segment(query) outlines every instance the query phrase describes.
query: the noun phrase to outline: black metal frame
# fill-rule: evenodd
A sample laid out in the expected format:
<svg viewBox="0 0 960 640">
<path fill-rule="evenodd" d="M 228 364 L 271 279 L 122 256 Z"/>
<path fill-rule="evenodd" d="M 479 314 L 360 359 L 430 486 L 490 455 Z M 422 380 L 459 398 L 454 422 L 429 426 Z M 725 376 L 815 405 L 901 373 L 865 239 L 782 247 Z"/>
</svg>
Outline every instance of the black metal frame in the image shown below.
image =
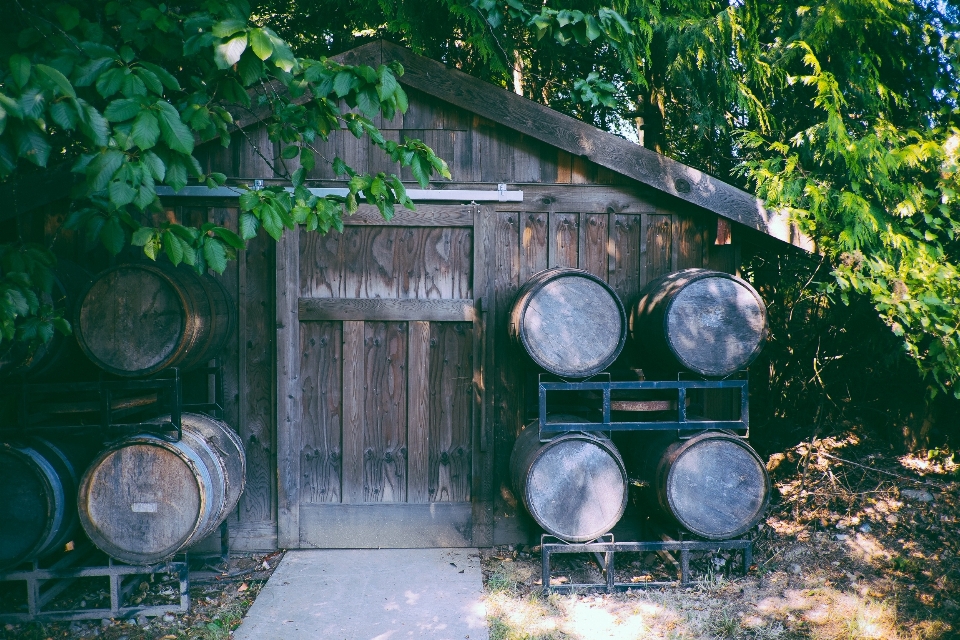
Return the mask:
<svg viewBox="0 0 960 640">
<path fill-rule="evenodd" d="M 166 562 L 143 566 L 123 564 L 114 560 L 89 546 L 67 553 L 49 567 L 45 568 L 36 560 L 31 563 L 31 568 L 17 568 L 0 573 L 0 582 L 26 582 L 27 594 L 27 612 L 0 612 L 0 623 L 13 623 L 37 621 L 60 621 L 113 618 L 125 619 L 137 616 L 158 616 L 170 613 L 184 613 L 189 611 L 190 606 L 188 562 Z M 43 609 L 78 578 L 109 577 L 110 608 L 91 608 L 60 610 Z M 176 604 L 156 605 L 124 605 L 124 601 L 135 588 L 134 581 L 123 582 L 126 577 L 153 574 L 175 575 L 179 581 L 179 600 Z M 91 555 L 104 557 L 106 563 L 90 564 Z M 69 566 L 76 563 L 84 566 Z"/>
<path fill-rule="evenodd" d="M 699 431 L 711 429 L 723 429 L 733 431 L 744 437 L 749 436 L 748 403 L 748 380 L 744 378 L 716 380 L 695 379 L 657 380 L 634 380 L 626 381 L 612 380 L 610 374 L 600 374 L 590 379 L 574 382 L 559 379 L 549 374 L 540 374 L 538 382 L 539 408 L 539 427 L 541 433 L 558 434 L 564 432 L 589 431 Z M 663 421 L 611 421 L 611 391 L 652 391 L 656 390 L 677 390 L 677 420 Z M 598 422 L 547 422 L 548 409 L 547 392 L 575 392 L 579 391 L 599 391 L 602 395 L 602 420 Z M 697 389 L 740 389 L 740 420 L 690 420 L 687 415 L 686 400 L 688 391 Z"/>
<path fill-rule="evenodd" d="M 99 381 L 89 382 L 26 383 L 7 385 L 0 389 L 0 395 L 17 396 L 17 424 L 0 427 L 0 441 L 17 436 L 99 430 L 104 439 L 137 433 L 150 433 L 178 442 L 182 437 L 182 412 L 192 410 L 206 413 L 219 419 L 223 418 L 224 395 L 222 362 L 217 357 L 213 365 L 195 370 L 214 376 L 214 403 L 182 403 L 182 375 L 178 368 L 172 368 L 146 379 L 105 379 L 102 374 Z M 95 424 L 31 425 L 29 418 L 30 398 L 35 394 L 58 393 L 84 393 L 96 398 L 99 405 L 99 421 Z M 156 415 L 170 413 L 171 420 L 165 423 L 125 422 L 115 420 L 116 410 L 111 408 L 113 393 L 127 391 L 151 392 L 156 391 L 162 400 L 157 403 Z"/>
<path fill-rule="evenodd" d="M 544 593 L 586 590 L 603 590 L 609 592 L 624 591 L 640 588 L 682 585 L 690 583 L 689 552 L 694 551 L 742 550 L 743 571 L 746 575 L 753 562 L 753 541 L 747 538 L 718 541 L 690 540 L 672 540 L 633 542 L 615 542 L 613 534 L 606 534 L 595 541 L 586 543 L 568 543 L 544 533 L 541 537 L 542 581 Z M 615 578 L 615 553 L 620 552 L 650 552 L 680 551 L 680 577 L 679 581 L 661 582 L 616 583 Z M 554 554 L 588 553 L 593 554 L 604 574 L 605 581 L 601 583 L 561 584 L 551 585 L 551 558 Z"/>
</svg>

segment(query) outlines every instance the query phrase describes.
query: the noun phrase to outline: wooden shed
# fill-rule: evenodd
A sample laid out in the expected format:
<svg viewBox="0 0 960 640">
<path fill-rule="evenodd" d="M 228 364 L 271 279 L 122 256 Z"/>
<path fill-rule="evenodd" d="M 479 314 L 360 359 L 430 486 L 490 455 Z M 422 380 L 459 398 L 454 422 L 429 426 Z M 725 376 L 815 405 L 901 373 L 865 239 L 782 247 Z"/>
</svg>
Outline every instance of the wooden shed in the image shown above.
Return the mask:
<svg viewBox="0 0 960 640">
<path fill-rule="evenodd" d="M 221 278 L 236 303 L 238 328 L 225 353 L 226 421 L 238 429 L 248 453 L 247 489 L 231 522 L 232 546 L 240 550 L 325 547 L 442 547 L 485 546 L 526 541 L 538 532 L 511 491 L 508 466 L 512 445 L 525 420 L 525 394 L 531 393 L 521 354 L 508 342 L 506 314 L 519 287 L 532 275 L 548 267 L 569 266 L 587 270 L 611 284 L 627 305 L 650 279 L 691 266 L 736 273 L 744 239 L 791 241 L 791 229 L 775 220 L 753 196 L 694 169 L 387 42 L 375 42 L 340 55 L 342 62 L 374 65 L 399 59 L 406 72 L 399 80 L 409 95 L 409 110 L 392 121 L 376 120 L 387 139 L 420 138 L 448 162 L 453 178 L 413 193 L 417 211 L 400 210 L 388 223 L 369 205 L 346 221 L 344 233 L 287 233 L 279 245 L 261 234 Z M 226 151 L 215 142 L 197 150 L 208 171 L 223 171 L 232 182 L 274 181 L 271 165 L 280 155 L 256 118 L 246 118 Z M 237 200 L 189 187 L 184 193 L 164 198 L 170 216 L 197 224 L 205 219 L 236 228 Z M 341 129 L 320 149 L 328 159 L 338 156 L 358 170 L 395 172 L 411 183 L 413 179 L 370 144 Z M 306 178 L 311 188 L 342 188 L 328 163 L 320 163 Z M 78 239 L 62 232 L 55 250 L 73 259 L 80 253 Z M 63 216 L 52 207 L 43 224 L 48 237 L 56 233 Z"/>
</svg>

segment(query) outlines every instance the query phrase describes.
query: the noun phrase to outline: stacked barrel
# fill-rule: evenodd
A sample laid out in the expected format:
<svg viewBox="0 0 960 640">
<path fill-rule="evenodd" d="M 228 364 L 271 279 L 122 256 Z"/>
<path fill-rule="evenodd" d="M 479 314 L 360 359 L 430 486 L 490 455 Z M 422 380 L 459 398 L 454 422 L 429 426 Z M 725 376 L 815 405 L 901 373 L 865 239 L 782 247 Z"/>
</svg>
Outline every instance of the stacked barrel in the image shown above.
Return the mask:
<svg viewBox="0 0 960 640">
<path fill-rule="evenodd" d="M 241 441 L 229 424 L 205 414 L 181 413 L 182 437 L 175 441 L 159 433 L 172 417 L 153 414 L 143 424 L 155 423 L 157 428 L 103 445 L 74 437 L 55 442 L 30 436 L 0 444 L 0 569 L 45 556 L 62 548 L 80 526 L 94 544 L 110 556 L 129 563 L 148 564 L 163 561 L 213 532 L 236 507 L 245 482 L 245 452 Z M 74 335 L 65 340 L 101 370 L 120 378 L 141 378 L 175 367 L 185 370 L 207 366 L 224 346 L 232 330 L 233 318 L 229 295 L 216 279 L 188 268 L 158 264 L 131 263 L 108 269 L 78 287 L 59 286 L 64 291 L 61 311 L 73 320 Z M 54 343 L 37 354 L 7 354 L 6 360 L 0 359 L 0 375 L 14 373 L 33 381 L 35 371 L 53 369 L 51 377 L 63 379 L 56 367 L 67 347 Z"/>
<path fill-rule="evenodd" d="M 701 538 L 716 540 L 738 537 L 750 531 L 762 517 L 768 505 L 770 484 L 763 462 L 745 439 L 729 431 L 697 430 L 695 420 L 684 432 L 632 431 L 630 437 L 618 438 L 619 447 L 597 428 L 551 437 L 536 419 L 525 426 L 519 434 L 510 459 L 511 481 L 533 519 L 548 533 L 569 542 L 589 542 L 610 531 L 625 513 L 631 476 L 643 487 L 642 503 L 662 521 Z M 746 281 L 729 274 L 704 269 L 686 269 L 649 282 L 627 312 L 615 291 L 601 279 L 581 270 L 560 268 L 539 272 L 520 288 L 509 317 L 509 334 L 538 369 L 568 380 L 583 380 L 619 365 L 640 366 L 647 375 L 666 379 L 693 374 L 703 379 L 725 378 L 746 368 L 759 353 L 766 338 L 766 310 L 761 298 Z M 548 415 L 545 422 L 590 423 L 584 416 Z"/>
</svg>

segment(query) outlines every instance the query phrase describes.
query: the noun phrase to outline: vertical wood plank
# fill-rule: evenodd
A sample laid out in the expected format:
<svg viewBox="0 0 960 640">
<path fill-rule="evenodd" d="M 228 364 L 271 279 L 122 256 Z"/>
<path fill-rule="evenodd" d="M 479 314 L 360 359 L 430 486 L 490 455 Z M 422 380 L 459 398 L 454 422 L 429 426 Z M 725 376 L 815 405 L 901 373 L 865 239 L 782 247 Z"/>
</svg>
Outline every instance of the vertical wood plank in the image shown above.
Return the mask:
<svg viewBox="0 0 960 640">
<path fill-rule="evenodd" d="M 579 213 L 556 213 L 550 212 L 549 217 L 549 241 L 548 264 L 549 268 L 560 267 L 570 267 L 574 268 L 578 267 Z"/>
<path fill-rule="evenodd" d="M 619 214 L 611 216 L 613 226 L 610 231 L 610 237 L 614 247 L 615 264 L 613 273 L 609 276 L 608 281 L 621 298 L 625 306 L 629 306 L 639 292 L 640 286 L 641 258 L 640 254 L 641 240 L 641 216 L 629 214 Z"/>
<path fill-rule="evenodd" d="M 558 150 L 556 164 L 557 162 L 557 169 L 556 182 L 560 184 L 568 184 L 573 182 L 572 171 L 572 156 L 567 152 Z"/>
<path fill-rule="evenodd" d="M 342 293 L 342 284 L 343 278 L 342 269 L 343 259 L 341 254 L 344 235 L 333 230 L 326 234 L 311 232 L 301 227 L 300 232 L 300 285 L 301 295 L 305 297 L 340 297 Z"/>
<path fill-rule="evenodd" d="M 406 299 L 431 297 L 427 291 L 427 274 L 428 266 L 424 260 L 425 246 L 428 234 L 427 229 L 419 227 L 406 227 L 398 230 L 394 270 L 398 278 L 398 297 Z M 433 297 L 440 297 L 436 293 Z"/>
<path fill-rule="evenodd" d="M 406 364 L 407 328 L 406 323 L 390 322 L 364 322 L 365 418 L 363 429 L 363 493 L 365 502 L 406 502 L 406 407 L 406 376 L 403 370 Z"/>
<path fill-rule="evenodd" d="M 270 178 L 274 177 L 274 145 L 269 139 L 267 128 L 263 125 L 255 128 L 246 129 L 239 132 L 239 148 L 238 171 L 239 177 L 248 180 Z"/>
<path fill-rule="evenodd" d="M 429 503 L 429 417 L 428 406 L 430 390 L 430 323 L 422 321 L 409 322 L 409 337 L 407 376 L 407 448 L 408 468 L 407 501 L 413 503 Z"/>
<path fill-rule="evenodd" d="M 580 224 L 579 261 L 579 267 L 605 280 L 608 276 L 608 256 L 607 252 L 608 236 L 607 224 L 609 219 L 609 214 L 581 214 Z"/>
<path fill-rule="evenodd" d="M 643 257 L 643 267 L 645 275 L 644 281 L 649 282 L 663 274 L 673 272 L 672 265 L 673 249 L 672 216 L 661 214 L 650 214 L 646 216 L 647 220 L 645 238 L 645 253 Z"/>
<path fill-rule="evenodd" d="M 472 544 L 482 547 L 493 545 L 493 431 L 493 407 L 494 393 L 491 387 L 493 358 L 492 315 L 490 310 L 494 305 L 493 295 L 495 227 L 493 223 L 496 215 L 492 206 L 475 207 L 473 236 L 474 250 L 473 288 L 480 307 L 480 320 L 474 324 L 474 430 L 478 432 L 473 439 L 474 446 L 472 480 L 473 526 Z"/>
<path fill-rule="evenodd" d="M 429 460 L 430 502 L 464 502 L 470 500 L 472 414 L 473 414 L 472 378 L 473 366 L 472 323 L 456 323 L 439 322 L 430 324 L 430 435 Z"/>
<path fill-rule="evenodd" d="M 243 393 L 240 399 L 240 433 L 245 446 L 247 458 L 247 484 L 240 500 L 240 519 L 246 522 L 261 522 L 276 521 L 277 450 L 275 446 L 277 418 L 276 353 L 276 307 L 275 288 L 277 243 L 262 233 L 249 241 L 247 249 L 242 253 L 244 294 L 241 301 L 240 328 L 242 375 L 244 379 Z"/>
<path fill-rule="evenodd" d="M 548 214 L 544 212 L 516 213 L 520 226 L 519 278 L 521 283 L 525 282 L 533 275 L 547 268 L 548 253 L 547 242 L 547 222 Z"/>
<path fill-rule="evenodd" d="M 223 368 L 224 420 L 236 431 L 239 427 L 239 412 L 241 381 L 238 363 L 240 350 L 237 337 L 241 332 L 239 322 L 235 322 L 233 331 L 219 357 Z M 217 276 L 228 293 L 232 310 L 238 310 L 242 306 L 239 294 L 239 268 L 241 260 L 230 261 L 224 273 Z M 236 232 L 238 223 L 238 210 L 234 208 L 210 208 L 208 221 Z"/>
<path fill-rule="evenodd" d="M 704 264 L 704 229 L 698 217 L 687 213 L 676 214 L 674 227 L 676 231 L 674 239 L 677 247 L 677 252 L 676 270 L 680 270 L 693 267 L 702 268 Z"/>
<path fill-rule="evenodd" d="M 302 415 L 301 430 L 302 436 L 301 463 L 301 502 L 339 502 L 341 489 L 340 462 L 342 455 L 341 447 L 342 383 L 342 328 L 340 322 L 306 322 L 301 324 L 301 371 Z"/>
<path fill-rule="evenodd" d="M 364 321 L 344 321 L 342 332 L 343 336 L 342 393 L 343 408 L 342 433 L 342 484 L 341 495 L 343 503 L 359 503 L 364 501 L 363 472 L 363 443 L 365 415 L 364 380 Z"/>
<path fill-rule="evenodd" d="M 301 416 L 301 405 L 299 375 L 300 366 L 298 306 L 299 290 L 299 234 L 295 232 L 284 233 L 277 245 L 276 278 L 277 344 L 277 426 L 278 504 L 278 545 L 282 548 L 299 547 L 300 428 Z"/>
</svg>

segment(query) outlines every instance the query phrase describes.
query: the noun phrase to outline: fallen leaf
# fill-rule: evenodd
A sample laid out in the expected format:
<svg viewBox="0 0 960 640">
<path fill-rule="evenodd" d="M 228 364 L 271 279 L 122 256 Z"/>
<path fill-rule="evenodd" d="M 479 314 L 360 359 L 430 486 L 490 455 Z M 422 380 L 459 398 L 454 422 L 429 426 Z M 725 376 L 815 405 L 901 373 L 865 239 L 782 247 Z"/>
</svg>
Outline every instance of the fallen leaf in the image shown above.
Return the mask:
<svg viewBox="0 0 960 640">
<path fill-rule="evenodd" d="M 245 582 L 240 585 L 238 589 L 238 593 L 246 591 L 248 588 L 248 584 Z"/>
</svg>

